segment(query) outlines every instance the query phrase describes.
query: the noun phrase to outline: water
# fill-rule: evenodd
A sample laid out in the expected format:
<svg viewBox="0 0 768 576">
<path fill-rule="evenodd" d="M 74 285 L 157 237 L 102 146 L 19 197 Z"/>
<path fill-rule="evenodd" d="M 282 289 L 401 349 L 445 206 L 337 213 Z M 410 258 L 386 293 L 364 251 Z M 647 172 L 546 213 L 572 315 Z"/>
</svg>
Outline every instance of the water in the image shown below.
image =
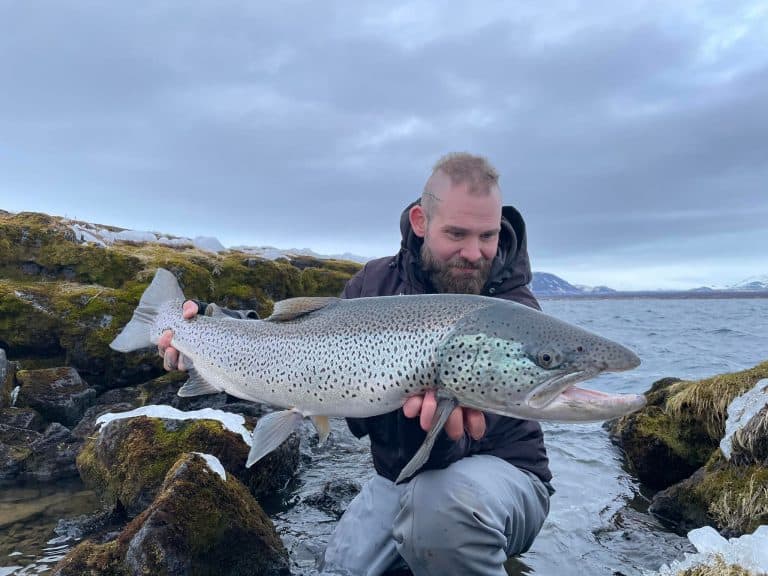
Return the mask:
<svg viewBox="0 0 768 576">
<path fill-rule="evenodd" d="M 654 569 L 693 549 L 686 540 L 668 532 L 646 513 L 649 495 L 622 466 L 621 456 L 599 424 L 544 425 L 556 493 L 552 500 L 550 515 L 530 552 L 508 563 L 509 574 L 547 576 L 558 574 L 601 576 L 639 576 L 643 569 Z M 550 300 L 542 302 L 545 312 L 621 342 L 635 350 L 644 362 L 632 372 L 604 375 L 590 382 L 588 387 L 625 392 L 645 392 L 655 380 L 669 376 L 694 379 L 745 369 L 768 359 L 768 299 L 700 300 Z M 272 502 L 265 503 L 291 555 L 293 574 L 315 574 L 314 563 L 337 522 L 336 514 L 308 505 L 307 498 L 321 491 L 326 482 L 333 480 L 363 484 L 373 471 L 366 441 L 358 441 L 348 433 L 342 421 L 334 421 L 331 440 L 318 450 L 311 432 L 302 443 L 302 465 L 298 478 Z M 0 576 L 44 573 L 49 565 L 44 560 L 60 555 L 69 544 L 45 544 L 53 538 L 54 517 L 79 514 L 84 511 L 61 509 L 41 518 L 29 517 L 9 532 L 0 519 Z M 6 489 L 0 490 L 0 515 L 9 508 Z M 72 501 L 71 495 L 61 499 Z"/>
</svg>

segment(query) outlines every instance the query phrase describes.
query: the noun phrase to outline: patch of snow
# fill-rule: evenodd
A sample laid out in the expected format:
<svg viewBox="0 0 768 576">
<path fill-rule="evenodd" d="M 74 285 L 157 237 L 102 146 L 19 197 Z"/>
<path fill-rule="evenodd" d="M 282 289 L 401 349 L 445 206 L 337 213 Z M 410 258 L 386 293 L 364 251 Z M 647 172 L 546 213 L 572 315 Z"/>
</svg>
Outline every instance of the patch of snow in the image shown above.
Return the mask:
<svg viewBox="0 0 768 576">
<path fill-rule="evenodd" d="M 762 379 L 751 389 L 733 400 L 727 410 L 726 428 L 724 437 L 720 441 L 720 449 L 728 460 L 731 456 L 733 437 L 734 433 L 745 426 L 749 421 L 753 417 L 764 407 L 768 404 L 768 379 Z"/>
<path fill-rule="evenodd" d="M 169 237 L 146 231 L 126 230 L 121 230 L 117 232 L 96 225 L 75 223 L 69 224 L 78 242 L 85 243 L 93 243 L 104 247 L 112 245 L 117 242 L 152 243 L 175 246 L 193 246 L 205 251 L 217 253 L 227 250 L 216 238 L 199 236 L 194 239 L 179 237 Z"/>
<path fill-rule="evenodd" d="M 250 447 L 252 434 L 244 427 L 245 420 L 243 416 L 215 409 L 208 408 L 186 412 L 177 409 L 167 405 L 149 405 L 129 411 L 117 413 L 107 413 L 98 417 L 96 421 L 97 425 L 107 424 L 115 420 L 140 416 L 144 416 L 176 420 L 204 419 L 220 421 L 225 429 L 241 435 L 245 443 Z"/>
<path fill-rule="evenodd" d="M 759 574 L 768 573 L 768 525 L 760 525 L 754 533 L 726 540 L 712 526 L 707 526 L 693 530 L 688 533 L 688 538 L 697 550 L 696 554 L 685 554 L 685 558 L 681 561 L 673 561 L 670 565 L 664 564 L 657 573 L 644 572 L 645 576 L 651 576 L 657 574 L 661 576 L 672 576 L 680 571 L 686 570 L 702 564 L 710 565 L 716 555 L 720 555 L 727 565 L 736 565 Z"/>
<path fill-rule="evenodd" d="M 193 452 L 193 453 L 203 458 L 206 462 L 208 466 L 212 471 L 220 476 L 222 480 L 226 481 L 226 472 L 223 466 L 218 458 L 212 455 L 204 453 L 198 452 Z"/>
<path fill-rule="evenodd" d="M 201 250 L 217 253 L 225 251 L 226 249 L 216 237 L 210 237 L 198 236 L 193 239 L 193 245 L 197 248 Z"/>
</svg>

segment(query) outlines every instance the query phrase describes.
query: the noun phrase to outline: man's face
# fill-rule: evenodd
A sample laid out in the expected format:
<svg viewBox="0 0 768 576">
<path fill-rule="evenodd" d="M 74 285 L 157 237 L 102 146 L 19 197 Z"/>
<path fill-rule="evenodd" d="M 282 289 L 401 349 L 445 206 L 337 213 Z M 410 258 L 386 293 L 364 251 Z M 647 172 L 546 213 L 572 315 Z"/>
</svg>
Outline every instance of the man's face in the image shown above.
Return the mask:
<svg viewBox="0 0 768 576">
<path fill-rule="evenodd" d="M 469 194 L 469 184 L 452 185 L 449 180 L 444 185 L 433 187 L 433 193 L 437 198 L 432 216 L 424 221 L 424 226 L 415 226 L 413 231 L 424 239 L 421 251 L 422 265 L 438 292 L 479 294 L 488 279 L 493 259 L 497 253 L 501 216 L 501 200 L 498 191 L 481 195 Z"/>
</svg>

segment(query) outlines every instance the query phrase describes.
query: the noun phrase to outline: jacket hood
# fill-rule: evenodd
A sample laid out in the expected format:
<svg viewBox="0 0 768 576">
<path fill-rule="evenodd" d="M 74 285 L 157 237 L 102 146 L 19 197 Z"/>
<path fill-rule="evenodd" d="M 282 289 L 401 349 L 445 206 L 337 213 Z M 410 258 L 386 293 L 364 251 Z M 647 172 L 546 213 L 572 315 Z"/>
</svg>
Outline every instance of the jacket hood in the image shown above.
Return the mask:
<svg viewBox="0 0 768 576">
<path fill-rule="evenodd" d="M 492 264 L 489 280 L 483 290 L 483 294 L 487 293 L 492 287 L 494 291 L 505 291 L 529 284 L 532 276 L 527 247 L 526 226 L 523 218 L 519 211 L 512 206 L 502 206 L 501 231 L 497 253 Z M 427 283 L 421 268 L 420 253 L 423 240 L 414 233 L 409 220 L 409 210 L 421 202 L 417 200 L 407 206 L 401 215 L 400 223 L 401 235 L 401 248 L 396 258 L 399 266 L 410 282 L 422 285 Z"/>
</svg>

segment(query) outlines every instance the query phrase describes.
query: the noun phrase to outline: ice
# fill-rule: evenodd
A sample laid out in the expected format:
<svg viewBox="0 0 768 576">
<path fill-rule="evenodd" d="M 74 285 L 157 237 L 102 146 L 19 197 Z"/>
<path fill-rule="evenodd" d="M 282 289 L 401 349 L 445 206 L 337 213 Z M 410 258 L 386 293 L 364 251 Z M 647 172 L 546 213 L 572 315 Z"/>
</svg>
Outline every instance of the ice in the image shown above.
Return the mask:
<svg viewBox="0 0 768 576">
<path fill-rule="evenodd" d="M 725 434 L 720 443 L 720 449 L 727 459 L 731 457 L 733 437 L 736 431 L 744 427 L 762 408 L 768 404 L 768 379 L 762 379 L 749 391 L 734 399 L 728 407 Z"/>
</svg>

